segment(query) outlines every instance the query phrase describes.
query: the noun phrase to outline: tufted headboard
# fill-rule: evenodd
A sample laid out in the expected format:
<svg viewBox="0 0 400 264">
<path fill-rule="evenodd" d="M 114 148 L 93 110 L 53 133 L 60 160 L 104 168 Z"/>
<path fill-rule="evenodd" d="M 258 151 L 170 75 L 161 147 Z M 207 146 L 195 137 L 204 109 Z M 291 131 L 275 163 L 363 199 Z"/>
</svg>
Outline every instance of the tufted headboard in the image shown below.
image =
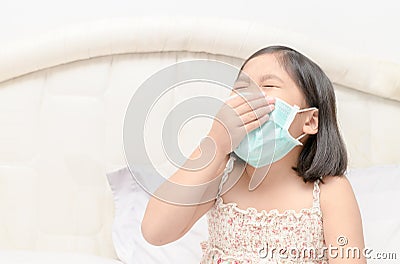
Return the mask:
<svg viewBox="0 0 400 264">
<path fill-rule="evenodd" d="M 1 47 L 0 53 L 0 185 L 0 248 L 11 249 L 36 249 L 84 252 L 98 255 L 115 257 L 111 239 L 111 227 L 113 216 L 113 206 L 111 194 L 105 175 L 106 171 L 125 166 L 122 139 L 122 130 L 125 111 L 134 92 L 144 80 L 159 70 L 176 62 L 192 59 L 210 59 L 223 61 L 239 67 L 246 57 L 264 46 L 279 44 L 293 47 L 319 64 L 333 82 L 336 90 L 340 126 L 348 148 L 351 167 L 365 167 L 373 165 L 399 163 L 400 135 L 400 65 L 381 60 L 377 57 L 363 57 L 354 50 L 345 50 L 330 46 L 324 42 L 248 21 L 204 18 L 169 18 L 157 17 L 102 20 L 68 27 L 31 39 Z M 170 109 L 180 98 L 189 95 L 184 91 L 177 90 L 163 102 L 162 109 Z M 193 147 L 193 138 L 181 140 L 183 145 Z M 192 125 L 193 136 L 199 138 L 204 129 L 196 130 Z M 161 164 L 166 160 L 156 153 L 155 162 Z"/>
</svg>

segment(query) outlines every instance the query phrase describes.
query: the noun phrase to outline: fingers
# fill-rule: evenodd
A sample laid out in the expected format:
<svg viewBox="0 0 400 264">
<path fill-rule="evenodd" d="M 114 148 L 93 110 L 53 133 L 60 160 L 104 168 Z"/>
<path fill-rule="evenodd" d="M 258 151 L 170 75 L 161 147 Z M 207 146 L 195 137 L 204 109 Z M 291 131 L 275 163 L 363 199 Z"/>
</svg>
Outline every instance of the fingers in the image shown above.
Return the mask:
<svg viewBox="0 0 400 264">
<path fill-rule="evenodd" d="M 243 115 L 252 111 L 254 111 L 260 108 L 267 107 L 274 104 L 275 103 L 275 99 L 270 97 L 264 97 L 262 98 L 257 98 L 253 100 L 246 102 L 236 107 L 235 110 L 238 114 L 239 115 Z M 271 111 L 273 110 L 272 108 Z"/>
<path fill-rule="evenodd" d="M 226 105 L 227 104 L 233 108 L 235 108 L 239 107 L 239 106 L 250 102 L 256 100 L 261 100 L 268 101 L 264 98 L 266 98 L 266 94 L 259 92 L 250 92 L 252 93 L 246 92 L 242 92 L 244 93 L 236 93 L 228 98 L 226 101 Z"/>
<path fill-rule="evenodd" d="M 217 134 L 228 132 L 228 136 L 220 137 L 222 146 L 229 145 L 229 149 L 231 150 L 240 143 L 246 134 L 259 127 L 269 120 L 269 113 L 274 110 L 275 99 L 267 96 L 266 94 L 259 91 L 253 91 L 251 92 L 248 91 L 244 92 L 236 92 L 226 100 L 216 116 L 212 129 Z M 224 130 L 226 132 L 220 132 Z"/>
<path fill-rule="evenodd" d="M 239 94 L 234 95 L 229 98 L 225 102 L 230 111 L 234 110 L 235 115 L 234 122 L 231 118 L 234 116 L 230 115 L 229 114 L 231 122 L 236 123 L 237 126 L 242 127 L 247 126 L 251 128 L 260 126 L 261 125 L 256 126 L 257 120 L 269 114 L 274 108 L 275 98 L 269 97 L 264 93 L 260 92 L 256 92 L 247 92 Z M 268 120 L 268 118 L 264 118 L 263 120 Z M 249 124 L 253 122 L 255 124 Z"/>
<path fill-rule="evenodd" d="M 269 120 L 269 114 L 267 114 L 258 119 L 255 119 L 255 120 L 244 125 L 244 127 L 246 131 L 246 133 L 249 133 L 257 128 L 261 126 L 266 122 Z"/>
<path fill-rule="evenodd" d="M 260 107 L 252 111 L 251 110 L 242 115 L 240 115 L 240 118 L 244 125 L 246 125 L 264 116 L 269 114 L 270 112 L 274 110 L 274 105 L 272 104 L 269 105 Z"/>
</svg>

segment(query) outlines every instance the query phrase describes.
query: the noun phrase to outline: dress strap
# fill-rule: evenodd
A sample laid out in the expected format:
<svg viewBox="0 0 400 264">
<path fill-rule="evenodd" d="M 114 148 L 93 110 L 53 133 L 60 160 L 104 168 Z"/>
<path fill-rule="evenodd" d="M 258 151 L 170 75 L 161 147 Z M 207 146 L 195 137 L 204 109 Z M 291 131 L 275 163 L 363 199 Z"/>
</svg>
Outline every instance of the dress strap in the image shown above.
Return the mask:
<svg viewBox="0 0 400 264">
<path fill-rule="evenodd" d="M 225 168 L 223 172 L 223 175 L 221 181 L 219 185 L 217 194 L 217 198 L 219 198 L 222 190 L 223 185 L 226 181 L 228 177 L 228 175 L 233 169 L 234 161 L 237 159 L 231 154 Z"/>
<path fill-rule="evenodd" d="M 314 182 L 313 197 L 313 207 L 321 208 L 320 207 L 320 190 L 319 185 L 320 179 L 318 179 Z"/>
</svg>

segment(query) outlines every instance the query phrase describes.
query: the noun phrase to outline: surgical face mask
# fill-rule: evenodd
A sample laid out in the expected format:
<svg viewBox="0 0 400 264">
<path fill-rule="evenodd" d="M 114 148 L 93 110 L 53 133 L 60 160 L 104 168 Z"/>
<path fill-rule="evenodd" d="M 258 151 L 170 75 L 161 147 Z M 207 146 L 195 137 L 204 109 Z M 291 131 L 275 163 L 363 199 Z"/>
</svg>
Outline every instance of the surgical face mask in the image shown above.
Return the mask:
<svg viewBox="0 0 400 264">
<path fill-rule="evenodd" d="M 297 138 L 293 138 L 290 134 L 288 130 L 294 119 L 297 113 L 308 111 L 317 108 L 313 107 L 300 110 L 300 108 L 296 105 L 292 106 L 279 98 L 276 98 L 275 103 L 275 109 L 270 114 L 270 119 L 261 126 L 247 134 L 245 138 L 241 141 L 238 147 L 234 151 L 235 154 L 252 166 L 258 168 L 268 165 L 279 160 L 289 153 L 295 146 L 303 145 L 299 140 L 307 134 L 302 135 Z"/>
</svg>

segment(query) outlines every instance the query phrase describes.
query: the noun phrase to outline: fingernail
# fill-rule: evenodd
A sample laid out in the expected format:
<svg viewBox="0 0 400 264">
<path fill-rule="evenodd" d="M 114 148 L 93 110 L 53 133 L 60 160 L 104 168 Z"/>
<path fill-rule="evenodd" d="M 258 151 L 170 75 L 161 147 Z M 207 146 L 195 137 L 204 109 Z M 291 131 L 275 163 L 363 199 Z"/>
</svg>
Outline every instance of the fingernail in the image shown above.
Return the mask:
<svg viewBox="0 0 400 264">
<path fill-rule="evenodd" d="M 266 100 L 269 104 L 270 102 L 270 104 L 275 102 L 275 98 L 271 97 L 267 97 Z"/>
</svg>

